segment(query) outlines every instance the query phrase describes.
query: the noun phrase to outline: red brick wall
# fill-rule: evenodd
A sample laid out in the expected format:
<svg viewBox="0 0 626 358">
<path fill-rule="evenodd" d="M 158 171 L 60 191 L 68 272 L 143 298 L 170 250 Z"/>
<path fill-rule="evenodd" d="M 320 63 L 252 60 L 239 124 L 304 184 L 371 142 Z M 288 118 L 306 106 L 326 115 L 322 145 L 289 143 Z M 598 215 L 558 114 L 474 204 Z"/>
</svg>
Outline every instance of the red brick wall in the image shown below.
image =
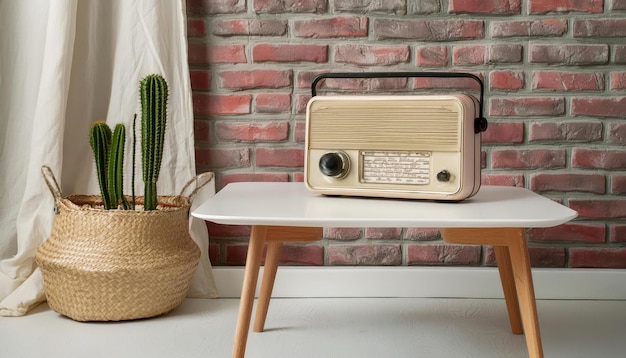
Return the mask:
<svg viewBox="0 0 626 358">
<path fill-rule="evenodd" d="M 537 267 L 626 267 L 626 50 L 626 0 L 187 0 L 189 51 L 195 118 L 196 160 L 199 171 L 215 171 L 219 188 L 233 181 L 301 181 L 303 169 L 304 107 L 310 96 L 310 82 L 317 73 L 328 71 L 391 71 L 462 70 L 482 76 L 486 85 L 485 109 L 491 126 L 483 136 L 483 184 L 524 186 L 563 203 L 580 212 L 576 221 L 554 228 L 529 230 L 532 263 Z M 342 229 L 326 228 L 323 240 L 314 244 L 288 246 L 283 255 L 284 263 L 316 265 L 494 265 L 491 247 L 444 246 L 436 229 L 394 228 L 385 229 L 363 228 Z M 212 263 L 219 265 L 243 265 L 249 228 L 210 225 Z M 408 81 L 379 81 L 368 84 L 367 90 L 413 89 Z M 450 83 L 422 79 L 414 85 L 425 87 L 448 87 Z"/>
</svg>

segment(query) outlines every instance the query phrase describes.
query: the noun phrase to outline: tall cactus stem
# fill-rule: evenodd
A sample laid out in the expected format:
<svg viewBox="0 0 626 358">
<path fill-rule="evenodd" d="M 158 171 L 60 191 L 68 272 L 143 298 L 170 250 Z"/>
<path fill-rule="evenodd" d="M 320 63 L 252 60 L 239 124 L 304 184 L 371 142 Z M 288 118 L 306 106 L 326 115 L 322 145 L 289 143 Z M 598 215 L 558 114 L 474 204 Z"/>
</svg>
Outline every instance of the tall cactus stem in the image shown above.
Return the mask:
<svg viewBox="0 0 626 358">
<path fill-rule="evenodd" d="M 96 167 L 98 180 L 104 207 L 106 210 L 114 208 L 113 201 L 109 194 L 107 179 L 107 169 L 112 136 L 110 127 L 104 122 L 99 121 L 92 125 L 89 133 L 90 143 L 94 156 Z"/>
<path fill-rule="evenodd" d="M 141 124 L 142 136 L 141 140 L 142 156 L 143 179 L 144 183 L 144 210 L 154 210 L 157 206 L 157 182 L 159 175 L 163 152 L 166 123 L 167 116 L 166 111 L 168 95 L 168 88 L 165 79 L 160 75 L 153 74 L 148 76 L 141 80 L 140 85 L 140 94 L 142 110 L 142 119 Z"/>
<path fill-rule="evenodd" d="M 117 124 L 114 129 L 108 165 L 108 185 L 109 195 L 116 209 L 121 204 L 124 210 L 130 209 L 130 205 L 123 193 L 123 170 L 124 158 L 125 136 L 125 126 L 122 124 Z"/>
<path fill-rule="evenodd" d="M 131 206 L 132 210 L 135 210 L 136 203 L 135 190 L 135 181 L 136 159 L 136 122 L 137 114 L 135 113 L 133 117 L 132 132 L 133 130 L 132 137 L 132 165 L 131 184 L 131 188 L 132 202 Z"/>
</svg>

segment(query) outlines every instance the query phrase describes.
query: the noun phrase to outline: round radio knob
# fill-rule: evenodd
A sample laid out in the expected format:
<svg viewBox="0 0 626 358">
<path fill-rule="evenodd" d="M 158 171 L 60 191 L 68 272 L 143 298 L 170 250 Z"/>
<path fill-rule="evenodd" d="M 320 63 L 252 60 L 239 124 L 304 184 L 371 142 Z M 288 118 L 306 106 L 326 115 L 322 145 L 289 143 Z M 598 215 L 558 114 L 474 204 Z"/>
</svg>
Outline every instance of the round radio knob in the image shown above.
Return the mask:
<svg viewBox="0 0 626 358">
<path fill-rule="evenodd" d="M 451 176 L 450 172 L 446 170 L 443 170 L 438 173 L 437 174 L 437 180 L 441 182 L 447 182 L 449 181 Z"/>
<path fill-rule="evenodd" d="M 331 177 L 340 178 L 347 174 L 349 167 L 349 159 L 345 153 L 337 152 L 330 152 L 322 155 L 319 161 L 319 168 L 322 173 L 327 176 Z"/>
</svg>

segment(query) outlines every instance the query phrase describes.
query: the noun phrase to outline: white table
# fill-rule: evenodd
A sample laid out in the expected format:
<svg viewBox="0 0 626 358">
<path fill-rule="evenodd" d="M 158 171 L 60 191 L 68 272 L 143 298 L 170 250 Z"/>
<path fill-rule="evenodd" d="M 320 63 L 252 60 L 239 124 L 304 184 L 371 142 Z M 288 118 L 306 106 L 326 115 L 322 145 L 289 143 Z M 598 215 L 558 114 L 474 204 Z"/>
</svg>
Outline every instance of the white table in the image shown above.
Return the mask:
<svg viewBox="0 0 626 358">
<path fill-rule="evenodd" d="M 262 282 L 253 331 L 263 331 L 281 251 L 283 243 L 312 241 L 321 239 L 323 227 L 438 227 L 445 243 L 485 245 L 493 246 L 504 292 L 512 333 L 525 334 L 530 357 L 543 357 L 534 290 L 524 228 L 557 226 L 576 217 L 577 212 L 523 188 L 483 186 L 475 197 L 456 203 L 408 200 L 338 197 L 325 197 L 310 193 L 303 183 L 231 183 L 193 212 L 193 216 L 219 224 L 252 225 L 240 306 L 232 357 L 244 357 L 261 258 L 264 246 L 268 245 Z"/>
</svg>

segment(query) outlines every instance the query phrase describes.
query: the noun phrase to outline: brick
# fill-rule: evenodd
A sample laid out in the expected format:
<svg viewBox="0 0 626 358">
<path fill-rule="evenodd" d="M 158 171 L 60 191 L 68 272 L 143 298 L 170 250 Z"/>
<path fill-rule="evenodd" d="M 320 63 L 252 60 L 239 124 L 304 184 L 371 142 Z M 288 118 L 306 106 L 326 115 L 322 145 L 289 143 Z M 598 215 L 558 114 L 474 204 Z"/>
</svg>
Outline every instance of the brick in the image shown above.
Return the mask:
<svg viewBox="0 0 626 358">
<path fill-rule="evenodd" d="M 324 228 L 324 238 L 331 240 L 346 241 L 350 241 L 360 239 L 362 236 L 362 228 L 336 228 L 330 227 L 332 228 Z"/>
<path fill-rule="evenodd" d="M 521 150 L 515 149 L 499 149 L 492 151 L 491 156 L 492 168 L 515 169 L 564 168 L 566 165 L 566 150 L 534 149 Z"/>
<path fill-rule="evenodd" d="M 202 37 L 206 35 L 206 30 L 205 21 L 202 19 L 187 19 L 187 37 L 191 38 L 192 37 Z"/>
<path fill-rule="evenodd" d="M 289 175 L 286 173 L 230 173 L 228 174 L 223 174 L 221 178 L 220 185 L 225 186 L 230 183 L 241 182 L 289 182 Z"/>
<path fill-rule="evenodd" d="M 524 138 L 524 124 L 519 122 L 490 122 L 487 130 L 482 135 L 482 142 L 486 144 L 500 143 L 505 144 L 518 144 L 523 142 Z"/>
<path fill-rule="evenodd" d="M 292 105 L 293 105 L 293 112 L 297 114 L 304 114 L 306 111 L 306 107 L 308 103 L 308 102 L 311 98 L 311 97 L 310 93 L 306 95 L 295 95 L 295 100 Z"/>
<path fill-rule="evenodd" d="M 530 259 L 531 267 L 538 268 L 550 268 L 565 267 L 566 261 L 566 252 L 565 248 L 551 247 L 529 247 L 528 250 Z M 485 264 L 489 266 L 495 266 L 496 264 L 495 254 L 492 247 L 488 245 L 485 256 Z"/>
<path fill-rule="evenodd" d="M 255 151 L 255 162 L 257 167 L 260 166 L 288 167 L 292 168 L 303 167 L 304 163 L 304 154 L 303 149 L 283 148 L 257 148 Z"/>
<path fill-rule="evenodd" d="M 395 46 L 371 45 L 345 44 L 339 44 L 334 47 L 334 58 L 336 63 L 346 63 L 358 65 L 374 66 L 375 65 L 388 66 L 400 64 L 408 62 L 410 53 L 408 46 L 401 45 Z"/>
<path fill-rule="evenodd" d="M 287 20 L 257 19 L 231 19 L 227 20 L 217 20 L 212 23 L 212 34 L 218 36 L 282 36 L 287 34 L 288 25 Z"/>
<path fill-rule="evenodd" d="M 402 262 L 402 254 L 400 245 L 392 244 L 368 244 L 366 245 L 332 245 L 328 247 L 328 256 L 329 264 L 334 265 L 400 265 Z"/>
<path fill-rule="evenodd" d="M 614 194 L 626 194 L 626 175 L 612 175 L 611 178 L 611 192 Z"/>
<path fill-rule="evenodd" d="M 473 245 L 456 245 L 434 244 L 411 244 L 407 246 L 407 264 L 412 265 L 475 265 L 480 264 L 481 258 L 481 246 Z"/>
<path fill-rule="evenodd" d="M 565 99 L 562 97 L 528 97 L 524 98 L 491 98 L 489 101 L 489 114 L 492 116 L 518 116 L 522 117 L 533 116 L 557 116 L 565 114 Z"/>
<path fill-rule="evenodd" d="M 212 75 L 210 71 L 206 70 L 190 70 L 190 80 L 192 89 L 197 90 L 203 90 L 210 89 L 211 85 L 211 81 Z"/>
<path fill-rule="evenodd" d="M 224 149 L 218 149 L 196 148 L 195 150 L 196 164 L 201 167 L 216 168 L 246 167 L 250 166 L 250 157 L 248 148 Z"/>
<path fill-rule="evenodd" d="M 489 174 L 483 173 L 481 176 L 481 185 L 501 186 L 524 187 L 525 185 L 525 180 L 523 174 Z"/>
<path fill-rule="evenodd" d="M 210 138 L 211 129 L 210 122 L 206 120 L 194 120 L 194 139 L 199 142 L 203 142 L 201 141 L 207 142 L 209 141 L 211 137 Z"/>
<path fill-rule="evenodd" d="M 233 63 L 246 63 L 247 61 L 244 45 L 217 45 L 211 46 L 204 43 L 188 43 L 188 62 L 191 64 L 200 64 Z"/>
<path fill-rule="evenodd" d="M 565 35 L 567 32 L 567 21 L 564 19 L 554 19 L 525 20 L 511 21 L 492 21 L 490 24 L 490 30 L 492 38 L 525 37 L 556 37 Z"/>
<path fill-rule="evenodd" d="M 622 37 L 626 36 L 626 19 L 575 19 L 573 25 L 573 36 L 576 38 L 599 37 Z"/>
<path fill-rule="evenodd" d="M 622 144 L 626 144 L 626 123 L 613 123 L 609 125 L 609 133 L 608 142 L 611 143 Z"/>
<path fill-rule="evenodd" d="M 625 72 L 619 71 L 621 72 L 611 72 L 610 77 L 611 86 L 610 87 L 611 90 L 622 90 L 626 89 L 626 72 Z"/>
<path fill-rule="evenodd" d="M 589 142 L 602 140 L 603 124 L 600 122 L 560 121 L 558 122 L 534 122 L 530 124 L 528 141 L 533 142 L 549 141 L 551 142 L 558 141 Z"/>
<path fill-rule="evenodd" d="M 601 117 L 610 117 L 623 118 L 626 111 L 626 97 L 614 97 L 610 98 L 600 97 L 582 97 L 578 98 L 572 98 L 571 103 L 571 113 L 574 115 L 594 116 Z"/>
<path fill-rule="evenodd" d="M 186 0 L 186 10 L 188 14 L 208 15 L 213 14 L 228 14 L 245 12 L 245 8 L 246 0 L 240 0 Z"/>
<path fill-rule="evenodd" d="M 280 264 L 294 264 L 319 266 L 324 264 L 324 250 L 323 246 L 316 244 L 301 245 L 287 244 L 283 246 L 281 251 Z M 244 244 L 230 244 L 226 246 L 226 263 L 229 265 L 245 265 L 248 249 L 248 245 Z M 266 249 L 264 249 L 261 262 L 263 265 L 265 261 Z"/>
<path fill-rule="evenodd" d="M 287 122 L 252 123 L 243 123 L 219 122 L 215 124 L 215 132 L 217 137 L 222 140 L 240 142 L 270 142 L 283 141 L 288 138 L 289 126 Z"/>
<path fill-rule="evenodd" d="M 538 192 L 586 192 L 598 194 L 604 194 L 606 191 L 606 180 L 604 175 L 600 174 L 550 173 L 537 173 L 531 175 L 531 190 Z"/>
<path fill-rule="evenodd" d="M 226 257 L 225 262 L 227 265 L 238 266 L 245 266 L 247 254 L 248 244 L 239 244 L 235 245 L 231 244 L 226 246 L 226 254 L 225 252 Z"/>
<path fill-rule="evenodd" d="M 255 113 L 290 113 L 291 103 L 291 94 L 271 93 L 273 94 L 265 93 L 260 93 L 255 96 L 254 105 Z"/>
<path fill-rule="evenodd" d="M 324 73 L 328 73 L 330 71 L 325 70 L 323 71 L 299 71 L 296 77 L 296 84 L 297 88 L 305 88 L 310 89 L 313 81 L 316 77 Z"/>
<path fill-rule="evenodd" d="M 550 44 L 530 44 L 529 53 L 529 63 L 537 63 L 569 65 L 598 65 L 608 63 L 609 57 L 609 50 L 608 45 L 602 44 L 570 44 L 566 45 Z"/>
<path fill-rule="evenodd" d="M 324 266 L 324 246 L 317 244 L 308 244 L 304 245 L 290 244 L 285 244 L 282 249 L 279 263 L 283 265 L 286 264 L 295 265 L 320 266 Z M 262 263 L 265 263 L 265 250 L 263 258 Z"/>
<path fill-rule="evenodd" d="M 578 168 L 602 169 L 615 170 L 621 170 L 626 169 L 626 150 L 595 149 L 585 148 L 574 148 L 572 151 L 572 166 Z"/>
<path fill-rule="evenodd" d="M 408 81 L 406 78 L 377 78 L 365 79 L 361 78 L 357 79 L 351 79 L 326 79 L 319 82 L 317 88 L 319 92 L 348 91 L 352 91 L 362 93 L 367 93 L 377 91 L 382 91 L 402 89 L 406 90 Z"/>
<path fill-rule="evenodd" d="M 487 46 L 486 59 L 486 64 L 505 63 L 518 63 L 522 62 L 522 54 L 523 50 L 522 45 L 514 44 L 495 44 Z"/>
<path fill-rule="evenodd" d="M 509 14 L 519 14 L 521 11 L 521 0 L 449 0 L 449 13 L 461 13 L 498 15 Z"/>
<path fill-rule="evenodd" d="M 439 231 L 437 228 L 407 228 L 404 234 L 403 238 L 407 240 L 418 241 L 432 241 L 441 239 Z"/>
<path fill-rule="evenodd" d="M 626 242 L 626 225 L 623 225 L 617 224 L 615 225 L 611 225 L 610 227 L 609 242 L 613 242 L 613 243 L 617 242 L 621 243 Z"/>
<path fill-rule="evenodd" d="M 204 93 L 193 93 L 192 97 L 193 103 L 194 113 L 200 115 L 213 115 L 217 114 L 224 115 L 228 115 L 247 114 L 251 113 L 251 95 L 245 94 L 215 95 Z"/>
<path fill-rule="evenodd" d="M 211 240 L 219 237 L 224 238 L 249 238 L 251 230 L 250 226 L 242 225 L 226 225 L 211 223 L 213 222 L 206 222 Z M 224 186 L 220 186 L 215 189 L 220 189 Z"/>
<path fill-rule="evenodd" d="M 550 12 L 578 12 L 597 13 L 601 13 L 604 11 L 603 4 L 603 0 L 582 0 L 584 1 L 576 0 L 529 0 L 529 14 L 542 14 Z"/>
<path fill-rule="evenodd" d="M 288 70 L 281 71 L 279 70 L 254 70 L 250 71 L 223 71 L 218 74 L 221 80 L 221 87 L 233 90 L 240 90 L 264 88 L 272 88 L 272 89 L 288 87 L 292 86 L 292 71 Z"/>
<path fill-rule="evenodd" d="M 368 17 L 345 16 L 347 17 L 338 17 L 323 19 L 318 19 L 296 20 L 294 24 L 293 34 L 297 37 L 312 38 L 350 38 L 367 37 L 368 33 Z"/>
<path fill-rule="evenodd" d="M 626 46 L 622 45 L 614 45 L 613 50 L 613 59 L 614 63 L 619 64 L 626 64 Z"/>
<path fill-rule="evenodd" d="M 254 0 L 254 11 L 260 13 L 324 13 L 327 9 L 328 0 Z"/>
<path fill-rule="evenodd" d="M 419 15 L 439 13 L 441 8 L 440 0 L 422 0 L 418 1 L 409 1 L 407 4 L 407 14 L 421 14 Z M 398 1 L 405 2 L 400 0 L 395 0 Z"/>
<path fill-rule="evenodd" d="M 517 91 L 523 89 L 525 86 L 525 76 L 523 71 L 503 70 L 492 70 L 489 75 L 489 86 L 491 90 L 512 91 Z"/>
<path fill-rule="evenodd" d="M 443 46 L 421 46 L 416 49 L 416 62 L 417 66 L 424 67 L 445 67 L 448 62 L 448 54 L 447 47 Z"/>
<path fill-rule="evenodd" d="M 626 268 L 626 248 L 569 248 L 569 266 L 573 268 Z"/>
<path fill-rule="evenodd" d="M 559 91 L 600 91 L 604 90 L 604 76 L 602 72 L 584 73 L 579 73 L 555 71 L 534 71 L 532 74 L 532 89 Z"/>
<path fill-rule="evenodd" d="M 531 267 L 544 268 L 550 268 L 565 267 L 566 263 L 566 248 L 550 247 L 529 247 L 529 252 Z"/>
<path fill-rule="evenodd" d="M 424 41 L 455 41 L 462 40 L 479 39 L 484 37 L 484 21 L 468 20 L 406 20 L 377 18 L 373 20 L 373 35 L 376 40 L 393 39 L 400 39 Z"/>
<path fill-rule="evenodd" d="M 383 13 L 406 14 L 406 9 L 407 5 L 405 1 L 399 0 L 390 0 L 368 1 L 342 0 L 334 0 L 334 6 L 335 10 L 362 13 Z"/>
<path fill-rule="evenodd" d="M 503 63 L 518 63 L 522 62 L 522 46 L 517 44 L 495 44 L 491 45 L 470 45 L 456 46 L 453 48 L 452 61 L 454 65 L 464 65 L 468 66 L 477 65 Z"/>
<path fill-rule="evenodd" d="M 622 219 L 626 218 L 626 199 L 569 199 L 569 207 L 578 212 L 578 219 Z"/>
<path fill-rule="evenodd" d="M 626 0 L 611 0 L 609 6 L 610 10 L 626 10 Z"/>
<path fill-rule="evenodd" d="M 365 230 L 364 237 L 367 239 L 400 239 L 402 232 L 402 228 L 366 228 Z"/>
<path fill-rule="evenodd" d="M 256 44 L 252 50 L 252 55 L 254 62 L 301 62 L 324 63 L 328 61 L 328 46 L 324 45 L 289 44 Z"/>
<path fill-rule="evenodd" d="M 445 78 L 427 77 L 422 78 L 415 78 L 412 88 L 415 89 L 446 89 L 467 90 L 478 91 L 480 87 L 476 81 L 472 79 L 468 78 Z M 484 82 L 483 76 L 477 73 L 476 75 Z M 476 92 L 477 97 L 479 92 Z"/>
<path fill-rule="evenodd" d="M 296 122 L 293 137 L 294 135 L 294 142 L 301 143 L 305 142 L 306 134 L 306 123 L 303 121 L 298 121 L 300 122 Z"/>
<path fill-rule="evenodd" d="M 547 228 L 533 228 L 528 230 L 528 239 L 532 241 L 543 241 L 552 242 L 556 241 L 588 243 L 603 243 L 606 239 L 606 227 L 604 224 L 586 223 L 582 224 L 576 223 L 567 223 L 555 227 Z"/>
</svg>

